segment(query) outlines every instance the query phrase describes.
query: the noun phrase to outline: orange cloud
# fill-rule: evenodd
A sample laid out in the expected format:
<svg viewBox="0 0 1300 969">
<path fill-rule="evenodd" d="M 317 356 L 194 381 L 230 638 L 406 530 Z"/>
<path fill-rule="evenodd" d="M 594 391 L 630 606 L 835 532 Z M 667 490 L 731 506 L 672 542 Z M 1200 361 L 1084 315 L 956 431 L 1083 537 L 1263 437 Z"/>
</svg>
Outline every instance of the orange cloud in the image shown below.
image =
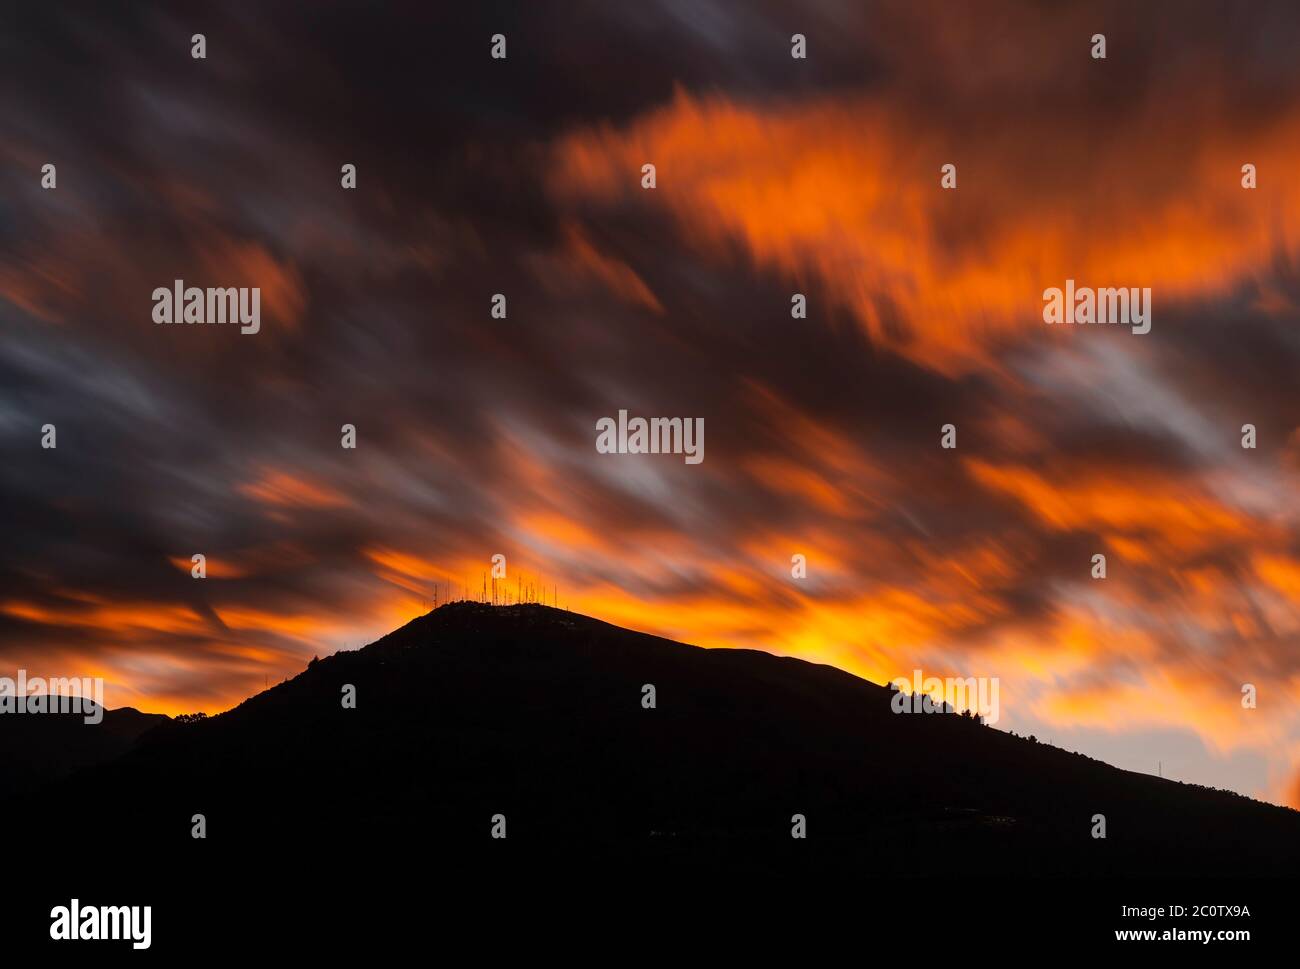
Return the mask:
<svg viewBox="0 0 1300 969">
<path fill-rule="evenodd" d="M 300 474 L 295 475 L 283 470 L 268 469 L 264 471 L 258 480 L 238 485 L 239 493 L 268 505 L 279 507 L 304 507 L 318 509 L 338 507 L 347 504 L 347 498 L 327 485 L 310 481 Z"/>
<path fill-rule="evenodd" d="M 0 604 L 0 612 L 31 623 L 59 627 L 77 627 L 98 630 L 118 638 L 145 633 L 159 633 L 189 634 L 204 633 L 208 624 L 189 607 L 164 603 L 124 603 L 96 606 L 81 610 L 62 607 L 56 610 L 28 602 L 10 601 Z"/>
<path fill-rule="evenodd" d="M 1190 551 L 1220 541 L 1240 540 L 1259 531 L 1263 524 L 1201 492 L 1188 480 L 1141 474 L 1125 468 L 1070 467 L 1054 470 L 1051 475 L 1014 465 L 997 466 L 975 458 L 963 462 L 972 477 L 986 488 L 1015 498 L 1047 526 L 1056 530 L 1090 529 L 1153 536 L 1170 548 Z M 1121 554 L 1146 555 L 1139 544 L 1119 544 Z"/>
<path fill-rule="evenodd" d="M 332 627 L 317 615 L 297 615 L 237 606 L 221 606 L 214 609 L 223 623 L 232 630 L 248 630 L 276 634 L 288 637 L 309 640 L 320 635 Z"/>
<path fill-rule="evenodd" d="M 1223 754 L 1242 747 L 1269 747 L 1283 742 L 1294 725 L 1294 718 L 1242 707 L 1241 684 L 1194 669 L 1143 664 L 1129 680 L 1112 679 L 1104 684 L 1084 686 L 1066 684 L 1035 704 L 1035 713 L 1053 725 L 1118 731 L 1154 727 L 1191 727 L 1210 750 Z"/>
<path fill-rule="evenodd" d="M 1279 555 L 1261 553 L 1254 556 L 1253 562 L 1256 574 L 1279 592 L 1295 601 L 1300 603 L 1300 560 Z"/>
<path fill-rule="evenodd" d="M 642 306 L 657 314 L 664 313 L 661 303 L 641 277 L 625 262 L 599 251 L 579 225 L 572 224 L 565 226 L 564 235 L 565 241 L 564 264 L 560 272 L 546 273 L 544 279 L 555 289 L 561 279 L 568 283 L 575 279 L 589 279 L 630 303 Z"/>
<path fill-rule="evenodd" d="M 307 303 L 307 290 L 297 270 L 287 261 L 278 260 L 261 244 L 220 238 L 201 249 L 198 256 L 204 277 L 212 282 L 186 280 L 195 285 L 211 285 L 256 287 L 261 290 L 261 309 L 266 318 L 294 330 L 298 328 Z"/>
<path fill-rule="evenodd" d="M 871 337 L 939 370 L 993 362 L 981 347 L 987 338 L 1035 328 L 1056 339 L 1070 334 L 1063 326 L 1048 332 L 1041 318 L 1043 289 L 1073 277 L 1083 285 L 1152 287 L 1156 310 L 1186 296 L 1218 292 L 1267 265 L 1278 247 L 1295 252 L 1300 214 L 1300 190 L 1280 175 L 1267 187 L 1245 192 L 1239 184 L 1243 142 L 1260 171 L 1284 173 L 1300 151 L 1300 118 L 1293 114 L 1269 128 L 1234 138 L 1235 118 L 1197 119 L 1207 138 L 1191 152 L 1176 143 L 1161 147 L 1139 176 L 1122 165 L 1132 143 L 1144 144 L 1139 120 L 1107 121 L 1106 136 L 1088 140 L 1089 169 L 1080 167 L 1078 152 L 1080 118 L 1043 118 L 953 147 L 951 136 L 905 109 L 862 97 L 839 97 L 766 109 L 678 92 L 671 102 L 622 128 L 606 126 L 578 130 L 557 143 L 552 189 L 558 197 L 597 204 L 664 206 L 681 222 L 687 241 L 725 259 L 738 241 L 759 268 L 779 270 L 796 282 L 815 276 L 839 302 L 851 307 Z M 941 190 L 939 166 L 951 162 L 958 166 L 958 189 Z M 640 189 L 640 167 L 648 161 L 657 165 L 658 188 Z M 1075 183 L 1047 185 L 1039 173 L 1049 167 Z"/>
</svg>

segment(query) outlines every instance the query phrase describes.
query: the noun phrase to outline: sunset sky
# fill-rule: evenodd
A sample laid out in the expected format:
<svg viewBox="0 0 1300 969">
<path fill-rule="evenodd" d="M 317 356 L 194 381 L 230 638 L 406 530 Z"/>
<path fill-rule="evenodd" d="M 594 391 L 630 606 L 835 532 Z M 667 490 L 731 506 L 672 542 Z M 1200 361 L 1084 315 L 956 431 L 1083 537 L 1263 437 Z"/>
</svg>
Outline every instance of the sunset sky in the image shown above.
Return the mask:
<svg viewBox="0 0 1300 969">
<path fill-rule="evenodd" d="M 509 579 L 557 587 L 562 607 L 701 646 L 753 647 L 837 666 L 878 682 L 912 673 L 999 677 L 1002 728 L 1135 769 L 1300 806 L 1300 72 L 1300 14 L 1293 3 L 1153 3 L 575 2 L 393 6 L 392 15 L 325 2 L 306 15 L 270 4 L 211 7 L 29 3 L 0 16 L 0 672 L 105 677 L 107 704 L 168 713 L 224 710 L 326 653 L 366 644 L 470 584 L 476 595 L 494 554 L 506 555 Z M 1042 291 L 1065 282 L 1152 289 L 1152 332 L 1044 324 Z M 260 286 L 263 327 L 154 325 L 151 293 L 178 278 L 193 286 Z M 596 453 L 596 421 L 619 413 L 705 419 L 705 459 Z M 507 59 L 488 57 L 493 33 L 507 35 Z M 208 579 L 190 578 L 193 553 L 208 556 Z M 808 319 L 790 318 L 794 292 L 807 294 Z M 940 189 L 940 166 L 957 166 L 957 189 Z M 794 32 L 807 35 L 807 60 L 789 56 Z M 508 297 L 507 319 L 490 318 L 492 294 Z M 357 449 L 339 447 L 342 424 L 357 426 Z M 808 578 L 791 578 L 791 555 L 807 555 Z M 357 189 L 340 187 L 342 164 L 357 165 Z M 1108 578 L 1090 578 L 1093 554 L 1107 555 Z M 1258 710 L 1241 708 L 1244 683 L 1258 687 Z M 657 188 L 641 189 L 642 164 L 657 165 Z M 940 448 L 943 424 L 957 425 L 958 447 Z M 1241 448 L 1242 424 L 1256 425 L 1258 448 Z M 44 164 L 57 165 L 57 189 L 41 189 Z M 202 32 L 208 57 L 192 59 L 190 35 Z M 45 423 L 57 426 L 57 449 L 40 447 Z M 1106 60 L 1089 56 L 1097 32 L 1107 35 Z M 1258 188 L 1241 186 L 1245 163 L 1257 166 Z"/>
</svg>

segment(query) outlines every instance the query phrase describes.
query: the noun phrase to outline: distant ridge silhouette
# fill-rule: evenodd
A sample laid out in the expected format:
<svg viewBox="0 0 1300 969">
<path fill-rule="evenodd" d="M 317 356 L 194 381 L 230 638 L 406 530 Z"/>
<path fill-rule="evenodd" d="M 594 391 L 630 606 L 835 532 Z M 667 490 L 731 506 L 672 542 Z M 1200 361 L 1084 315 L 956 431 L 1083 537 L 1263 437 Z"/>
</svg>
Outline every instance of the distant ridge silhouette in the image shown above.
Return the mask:
<svg viewBox="0 0 1300 969">
<path fill-rule="evenodd" d="M 155 717 L 110 756 L 83 759 L 76 771 L 0 801 L 0 819 L 13 829 L 56 840 L 69 829 L 100 843 L 130 846 L 135 855 L 263 858 L 306 849 L 331 853 L 400 851 L 447 866 L 496 864 L 504 857 L 562 856 L 614 865 L 647 864 L 684 872 L 713 869 L 853 874 L 920 874 L 946 864 L 986 875 L 1291 874 L 1300 860 L 1300 812 L 1120 769 L 953 716 L 893 714 L 889 690 L 833 668 L 754 651 L 690 647 L 542 605 L 497 606 L 456 601 L 418 618 L 367 647 L 314 661 L 302 673 L 217 716 L 185 725 Z M 201 844 L 189 838 L 191 815 L 204 813 L 209 837 Z M 506 816 L 508 838 L 495 842 L 489 835 L 493 814 Z M 1108 839 L 1091 838 L 1092 815 L 1106 815 Z M 807 840 L 790 837 L 795 812 L 807 817 Z M 642 709 L 641 690 L 649 682 L 657 689 L 657 708 Z M 357 709 L 341 707 L 343 685 L 356 686 Z"/>
<path fill-rule="evenodd" d="M 95 709 L 93 701 L 89 701 L 83 713 L 0 714 L 0 801 L 23 792 L 29 792 L 54 779 L 65 776 L 80 768 L 108 761 L 126 752 L 143 733 L 170 721 L 165 715 L 143 713 L 131 707 L 105 710 L 102 723 L 88 726 L 83 719 Z"/>
</svg>

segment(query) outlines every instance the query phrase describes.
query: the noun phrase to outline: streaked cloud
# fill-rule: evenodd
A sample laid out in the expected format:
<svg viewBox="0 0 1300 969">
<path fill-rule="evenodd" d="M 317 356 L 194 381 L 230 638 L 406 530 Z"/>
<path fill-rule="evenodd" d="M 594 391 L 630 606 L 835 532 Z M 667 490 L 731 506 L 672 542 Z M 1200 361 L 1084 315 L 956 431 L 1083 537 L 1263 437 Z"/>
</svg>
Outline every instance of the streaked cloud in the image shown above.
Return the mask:
<svg viewBox="0 0 1300 969">
<path fill-rule="evenodd" d="M 358 31 L 351 11 L 322 7 L 311 37 L 275 7 L 213 14 L 208 73 L 176 75 L 151 53 L 188 41 L 189 28 L 139 7 L 108 32 L 94 6 L 18 10 L 0 53 L 28 83 L 0 94 L 9 129 L 0 146 L 0 515 L 0 665 L 107 678 L 109 701 L 172 713 L 226 708 L 327 651 L 360 646 L 448 598 L 481 589 L 493 553 L 506 554 L 511 592 L 530 582 L 571 609 L 700 645 L 771 649 L 882 680 L 912 672 L 1000 677 L 1004 727 L 1143 769 L 1178 761 L 1184 777 L 1296 804 L 1300 747 L 1300 432 L 1294 377 L 1300 370 L 1300 195 L 1289 176 L 1300 153 L 1299 21 L 1288 3 L 1258 3 L 1246 19 L 1209 4 L 1103 5 L 1112 58 L 1102 67 L 1087 58 L 1088 10 L 1006 2 L 969 10 L 910 2 L 817 4 L 803 12 L 811 59 L 792 64 L 785 4 L 475 5 L 455 32 L 413 4 L 414 29 Z M 1043 325 L 1041 291 L 1066 279 L 1153 288 L 1155 321 L 1149 335 Z M 595 420 L 619 411 L 704 417 L 710 442 L 703 465 L 594 452 Z M 179 277 L 194 285 L 261 286 L 263 332 L 153 326 L 149 293 Z M 516 71 L 490 73 L 468 37 L 509 30 Z M 573 28 L 609 44 L 530 44 Z M 39 190 L 39 165 L 58 162 L 59 189 Z M 939 190 L 939 166 L 957 164 L 958 190 Z M 337 184 L 343 162 L 359 166 L 355 193 Z M 57 424 L 59 449 L 40 450 L 39 427 Z M 809 296 L 808 320 L 789 318 L 794 291 Z M 509 296 L 508 320 L 488 316 L 492 293 Z M 1242 163 L 1259 167 L 1259 189 L 1239 188 Z M 658 165 L 658 189 L 639 188 L 642 163 Z M 939 448 L 942 424 L 958 425 L 958 449 Z M 1240 707 L 1242 684 L 1259 687 L 1259 710 Z M 338 447 L 343 423 L 357 425 L 357 450 Z M 1258 450 L 1239 447 L 1244 422 L 1258 427 Z M 192 554 L 206 555 L 209 579 L 190 578 Z M 791 555 L 807 556 L 808 578 L 791 579 Z M 1088 574 L 1096 552 L 1109 558 L 1105 581 Z"/>
</svg>

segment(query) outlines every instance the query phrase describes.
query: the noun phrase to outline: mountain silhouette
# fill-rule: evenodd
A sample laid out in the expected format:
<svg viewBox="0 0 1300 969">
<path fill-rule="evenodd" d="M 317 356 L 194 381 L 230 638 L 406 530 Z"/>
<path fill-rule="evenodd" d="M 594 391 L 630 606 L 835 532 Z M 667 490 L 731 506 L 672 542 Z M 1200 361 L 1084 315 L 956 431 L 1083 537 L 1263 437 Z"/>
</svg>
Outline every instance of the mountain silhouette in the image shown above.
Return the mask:
<svg viewBox="0 0 1300 969">
<path fill-rule="evenodd" d="M 69 759 L 0 803 L 0 821 L 35 838 L 57 839 L 72 826 L 92 843 L 129 845 L 133 857 L 273 858 L 305 846 L 345 859 L 350 851 L 436 858 L 440 868 L 502 864 L 506 856 L 651 866 L 679 873 L 746 870 L 852 875 L 922 873 L 927 865 L 956 861 L 986 875 L 1259 875 L 1292 873 L 1300 859 L 1300 813 L 1225 792 L 1129 772 L 954 715 L 895 715 L 889 690 L 828 666 L 747 650 L 697 648 L 616 627 L 584 616 L 538 605 L 502 607 L 464 602 L 447 604 L 363 648 L 312 662 L 305 671 L 222 714 L 189 724 L 112 710 L 116 733 L 32 715 L 20 727 L 28 738 L 48 730 L 43 751 L 65 743 Z M 205 816 L 206 839 L 190 837 L 194 814 Z M 790 836 L 795 813 L 805 817 L 807 838 Z M 1106 816 L 1106 839 L 1091 837 L 1096 814 Z M 504 816 L 506 839 L 491 838 L 495 815 Z M 641 705 L 645 684 L 655 687 L 655 708 Z M 86 735 L 80 746 L 61 739 L 69 729 Z M 17 749 L 0 734 L 5 766 Z M 355 709 L 341 703 L 347 686 L 355 688 Z"/>
<path fill-rule="evenodd" d="M 143 733 L 171 721 L 164 715 L 143 713 L 131 707 L 105 710 L 99 724 L 86 724 L 85 717 L 94 715 L 97 705 L 88 699 L 83 713 L 49 713 L 0 716 L 0 801 L 22 792 L 33 790 L 54 779 L 66 776 L 78 769 L 111 760 L 129 750 Z"/>
</svg>

